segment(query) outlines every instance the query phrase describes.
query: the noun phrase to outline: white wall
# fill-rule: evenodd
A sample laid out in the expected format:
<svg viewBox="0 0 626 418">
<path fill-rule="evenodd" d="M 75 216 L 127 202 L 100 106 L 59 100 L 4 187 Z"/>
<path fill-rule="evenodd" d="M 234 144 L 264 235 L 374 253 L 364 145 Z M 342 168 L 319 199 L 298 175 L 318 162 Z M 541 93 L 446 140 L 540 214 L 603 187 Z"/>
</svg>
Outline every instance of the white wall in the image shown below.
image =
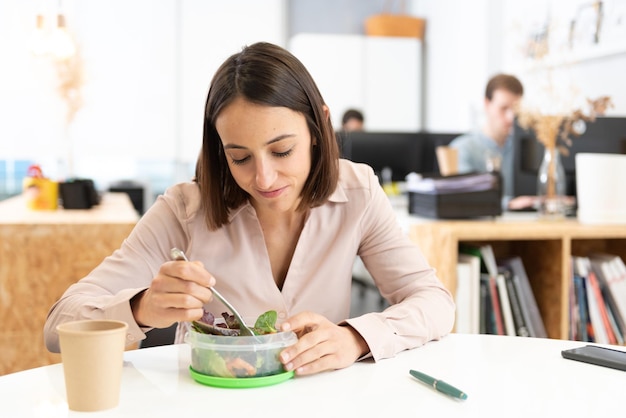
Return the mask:
<svg viewBox="0 0 626 418">
<path fill-rule="evenodd" d="M 604 0 L 602 22 L 598 43 L 593 43 L 592 36 L 596 25 L 595 14 L 589 1 L 554 0 L 550 2 L 535 0 L 522 2 L 507 0 L 503 19 L 508 30 L 505 34 L 506 46 L 503 66 L 519 74 L 527 90 L 526 100 L 529 106 L 557 111 L 567 111 L 583 105 L 586 99 L 608 95 L 612 97 L 615 107 L 609 110 L 608 115 L 626 116 L 626 84 L 623 80 L 626 72 L 626 0 Z M 534 29 L 548 27 L 549 31 L 548 44 L 549 50 L 546 56 L 540 59 L 531 59 L 526 52 L 529 39 Z M 570 22 L 576 18 L 573 47 L 568 44 Z"/>
<path fill-rule="evenodd" d="M 525 85 L 525 104 L 533 107 L 558 106 L 562 109 L 573 108 L 588 98 L 610 95 L 616 107 L 607 112 L 607 116 L 626 116 L 626 84 L 622 81 L 626 70 L 626 0 L 604 0 L 604 31 L 599 45 L 579 45 L 574 52 L 563 51 L 564 32 L 579 8 L 591 3 L 586 0 L 420 0 L 409 3 L 411 13 L 427 19 L 424 49 L 426 67 L 425 72 L 424 129 L 436 132 L 453 132 L 471 129 L 482 122 L 482 100 L 486 82 L 491 75 L 502 71 L 516 74 Z M 546 23 L 549 17 L 553 55 L 545 60 L 535 61 L 525 58 L 525 48 L 531 33 Z"/>
<path fill-rule="evenodd" d="M 63 2 L 68 26 L 79 44 L 84 69 L 83 105 L 67 130 L 64 121 L 65 104 L 58 95 L 55 68 L 49 59 L 35 57 L 30 54 L 29 41 L 35 25 L 35 16 L 42 9 L 51 16 L 56 13 L 57 1 L 26 2 L 18 0 L 3 0 L 0 4 L 0 54 L 3 63 L 0 71 L 0 159 L 32 159 L 43 164 L 50 177 L 84 176 L 100 180 L 101 185 L 110 180 L 140 177 L 137 161 L 163 161 L 153 169 L 168 172 L 165 176 L 186 175 L 172 172 L 175 168 L 172 161 L 188 165 L 195 163 L 201 142 L 203 108 L 209 82 L 218 66 L 227 56 L 240 50 L 242 45 L 263 40 L 285 46 L 285 0 L 235 0 L 226 2 L 215 0 L 78 0 Z M 68 161 L 68 143 L 72 144 L 75 164 L 72 172 L 57 161 Z"/>
<path fill-rule="evenodd" d="M 210 82 L 219 65 L 229 56 L 240 51 L 243 46 L 261 41 L 271 42 L 286 47 L 286 11 L 285 0 L 240 0 L 234 1 L 208 0 L 184 0 L 179 25 L 182 37 L 180 55 L 182 62 L 179 81 L 181 105 L 178 110 L 181 114 L 180 141 L 182 145 L 181 155 L 184 160 L 195 162 L 201 145 L 204 106 Z"/>
<path fill-rule="evenodd" d="M 188 173 L 177 171 L 171 160 L 188 167 L 194 163 L 200 144 L 204 99 L 210 79 L 221 60 L 247 43 L 264 40 L 286 46 L 287 0 L 63 0 L 68 26 L 78 40 L 84 60 L 84 105 L 67 132 L 64 125 L 64 104 L 57 95 L 54 69 L 48 61 L 30 56 L 29 43 L 37 11 L 55 12 L 58 1 L 1 0 L 0 10 L 0 159 L 29 158 L 45 163 L 49 173 L 62 175 L 64 169 L 56 162 L 66 159 L 68 139 L 74 146 L 76 165 L 74 175 L 112 179 L 141 176 L 146 169 L 138 170 L 137 159 L 152 160 L 149 169 L 171 181 L 180 179 Z M 563 30 L 585 0 L 414 0 L 405 2 L 410 13 L 427 19 L 424 49 L 423 129 L 436 132 L 465 131 L 480 123 L 482 116 L 482 96 L 486 81 L 494 72 L 505 71 L 519 74 L 527 90 L 526 99 L 535 98 L 545 104 L 548 80 L 562 98 L 577 92 L 577 98 L 611 94 L 615 105 L 608 115 L 626 116 L 626 84 L 622 81 L 626 62 L 626 0 L 605 0 L 605 31 L 600 45 L 579 45 L 573 53 L 562 52 Z M 551 19 L 553 54 L 544 62 L 527 62 L 523 50 L 531 32 L 546 22 L 548 15 Z M 314 19 L 321 19 L 328 10 L 322 10 Z"/>
<path fill-rule="evenodd" d="M 333 124 L 336 130 L 340 130 L 342 116 L 347 109 L 354 108 L 361 110 L 364 115 L 364 128 L 369 131 L 414 132 L 421 130 L 421 41 L 415 38 L 371 37 L 359 35 L 299 33 L 289 40 L 289 50 L 301 60 L 311 73 L 326 103 L 329 107 Z"/>
<path fill-rule="evenodd" d="M 488 7 L 491 2 L 487 0 L 425 0 L 413 2 L 412 13 L 426 19 L 426 29 L 424 43 L 425 76 L 424 83 L 424 129 L 433 132 L 462 132 L 478 124 L 481 113 L 484 87 L 490 73 L 496 69 L 497 65 L 491 63 L 491 34 Z"/>
</svg>

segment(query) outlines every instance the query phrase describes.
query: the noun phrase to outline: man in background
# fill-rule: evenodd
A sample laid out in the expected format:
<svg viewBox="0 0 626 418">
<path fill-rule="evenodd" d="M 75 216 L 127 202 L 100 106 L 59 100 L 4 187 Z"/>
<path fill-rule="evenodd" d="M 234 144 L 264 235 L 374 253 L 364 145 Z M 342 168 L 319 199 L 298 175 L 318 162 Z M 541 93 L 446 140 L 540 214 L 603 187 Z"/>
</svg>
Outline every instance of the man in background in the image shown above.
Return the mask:
<svg viewBox="0 0 626 418">
<path fill-rule="evenodd" d="M 342 121 L 342 131 L 346 132 L 357 131 L 364 131 L 364 117 L 362 112 L 358 110 L 354 109 L 349 109 L 343 114 Z"/>
<path fill-rule="evenodd" d="M 458 159 L 458 173 L 499 171 L 502 177 L 503 197 L 503 208 L 508 209 L 519 209 L 533 205 L 532 197 L 521 196 L 517 199 L 513 199 L 513 174 L 514 170 L 512 133 L 516 112 L 524 93 L 523 85 L 515 76 L 507 74 L 497 74 L 488 81 L 485 91 L 484 104 L 485 121 L 481 128 L 455 138 L 448 146 L 457 149 Z"/>
</svg>

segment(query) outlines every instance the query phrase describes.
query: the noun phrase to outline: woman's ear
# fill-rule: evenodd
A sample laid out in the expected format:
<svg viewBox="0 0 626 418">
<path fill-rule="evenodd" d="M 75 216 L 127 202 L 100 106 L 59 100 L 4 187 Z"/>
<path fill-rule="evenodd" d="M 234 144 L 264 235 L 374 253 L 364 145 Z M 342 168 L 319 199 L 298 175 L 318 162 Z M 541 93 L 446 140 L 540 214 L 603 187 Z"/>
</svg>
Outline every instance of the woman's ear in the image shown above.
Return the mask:
<svg viewBox="0 0 626 418">
<path fill-rule="evenodd" d="M 328 106 L 324 104 L 323 107 L 323 109 L 326 120 L 329 120 L 330 116 L 330 112 Z"/>
</svg>

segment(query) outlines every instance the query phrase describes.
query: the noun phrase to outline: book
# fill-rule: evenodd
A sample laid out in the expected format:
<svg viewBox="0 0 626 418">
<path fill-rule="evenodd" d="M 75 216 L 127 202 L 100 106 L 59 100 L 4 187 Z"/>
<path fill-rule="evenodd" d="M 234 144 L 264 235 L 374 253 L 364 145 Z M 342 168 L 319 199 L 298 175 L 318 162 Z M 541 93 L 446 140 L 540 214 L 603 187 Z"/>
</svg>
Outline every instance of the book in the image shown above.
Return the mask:
<svg viewBox="0 0 626 418">
<path fill-rule="evenodd" d="M 500 305 L 504 327 L 504 334 L 511 336 L 516 336 L 516 328 L 513 320 L 513 316 L 511 307 L 510 303 L 510 299 L 506 285 L 505 278 L 503 274 L 498 274 L 496 278 L 496 283 L 498 291 L 500 298 Z"/>
<path fill-rule="evenodd" d="M 490 276 L 494 278 L 497 276 L 498 272 L 497 264 L 495 256 L 493 251 L 493 247 L 491 245 L 487 244 L 479 247 L 479 249 L 486 271 Z"/>
<path fill-rule="evenodd" d="M 577 301 L 576 300 L 576 294 L 573 273 L 573 261 L 570 256 L 569 271 L 569 275 L 570 279 L 568 282 L 568 309 L 569 319 L 568 340 L 578 340 L 578 326 L 580 318 L 579 318 Z"/>
<path fill-rule="evenodd" d="M 576 336 L 578 341 L 590 341 L 590 337 L 588 335 L 588 317 L 587 300 L 584 280 L 580 275 L 573 273 L 573 281 L 575 289 L 576 301 L 576 305 L 578 309 L 578 318 Z"/>
<path fill-rule="evenodd" d="M 515 327 L 516 334 L 517 336 L 528 337 L 529 333 L 523 318 L 518 295 L 514 284 L 511 271 L 505 267 L 501 267 L 501 273 L 504 277 L 507 288 L 511 310 Z"/>
<path fill-rule="evenodd" d="M 610 328 L 604 300 L 601 295 L 599 286 L 596 278 L 593 272 L 590 268 L 590 262 L 587 257 L 573 256 L 574 273 L 582 278 L 585 282 L 585 288 L 588 307 L 589 321 L 593 329 L 593 336 L 595 342 L 603 344 L 615 344 L 616 340 Z"/>
<path fill-rule="evenodd" d="M 491 304 L 494 318 L 495 322 L 495 334 L 500 335 L 504 335 L 505 333 L 503 317 L 501 306 L 500 298 L 497 287 L 496 281 L 496 277 L 489 275 L 487 275 L 489 290 L 491 298 Z"/>
<path fill-rule="evenodd" d="M 623 330 L 620 330 L 615 318 L 615 315 L 610 307 L 611 306 L 607 306 L 607 312 L 611 328 L 612 328 L 616 339 L 616 344 L 620 345 L 624 345 L 625 340 L 624 339 L 624 335 L 622 331 Z M 606 298 L 605 296 L 605 300 L 606 302 Z"/>
<path fill-rule="evenodd" d="M 491 302 L 487 282 L 483 280 L 487 270 L 482 259 L 482 255 L 478 246 L 463 244 L 459 246 L 459 259 L 466 256 L 472 257 L 472 263 L 475 263 L 478 259 L 478 278 L 476 279 L 478 283 L 478 294 L 479 292 L 478 306 L 473 308 L 478 311 L 478 333 L 482 334 L 491 333 L 491 311 L 492 313 Z M 477 267 L 473 264 L 475 269 Z"/>
<path fill-rule="evenodd" d="M 480 302 L 479 317 L 480 321 L 479 324 L 479 330 L 480 334 L 485 334 L 492 333 L 491 330 L 490 311 L 491 313 L 489 292 L 487 288 L 487 281 L 485 280 L 486 276 L 481 275 L 480 282 Z"/>
<path fill-rule="evenodd" d="M 547 334 L 544 323 L 527 275 L 521 257 L 516 256 L 500 260 L 500 265 L 509 268 L 513 275 L 513 281 L 516 289 L 525 323 L 531 337 L 547 338 Z"/>
<path fill-rule="evenodd" d="M 626 265 L 623 258 L 619 257 L 620 256 L 615 256 L 613 260 L 613 264 L 615 273 L 615 281 L 623 284 L 626 283 Z M 623 336 L 626 335 L 626 329 L 622 328 L 621 332 Z M 622 339 L 626 340 L 626 336 Z"/>
<path fill-rule="evenodd" d="M 484 320 L 484 333 L 498 335 L 499 333 L 498 322 L 496 312 L 494 305 L 496 302 L 494 296 L 497 297 L 497 293 L 494 293 L 491 283 L 491 277 L 485 273 L 481 273 L 480 282 L 481 280 L 481 308 L 483 312 Z"/>
<path fill-rule="evenodd" d="M 479 258 L 480 272 L 483 273 L 487 273 L 487 270 L 483 260 L 483 258 L 479 247 L 465 244 L 459 245 L 459 254 L 465 254 L 473 256 Z"/>
<path fill-rule="evenodd" d="M 587 281 L 594 297 L 597 302 L 597 307 L 599 312 L 601 323 L 600 327 L 604 329 L 605 337 L 603 334 L 602 338 L 606 337 L 606 343 L 611 344 L 617 344 L 617 340 L 609 315 L 609 307 L 602 293 L 599 282 L 594 272 L 590 267 L 589 259 L 585 256 L 584 260 L 587 266 L 588 271 L 587 274 Z M 596 341 L 599 342 L 598 337 L 596 333 Z"/>
<path fill-rule="evenodd" d="M 462 245 L 459 249 L 459 255 L 474 257 L 472 263 L 478 262 L 478 268 L 481 276 L 480 280 L 485 288 L 486 295 L 481 295 L 480 302 L 487 300 L 487 306 L 478 306 L 478 310 L 484 310 L 483 314 L 487 315 L 483 325 L 486 333 L 491 333 L 501 335 L 505 335 L 505 328 L 501 306 L 499 291 L 497 287 L 496 279 L 498 274 L 496 262 L 492 246 L 488 244 L 479 246 L 469 245 Z M 474 272 L 477 266 L 474 263 Z"/>
<path fill-rule="evenodd" d="M 480 331 L 480 262 L 480 257 L 474 255 L 459 253 L 458 258 L 459 262 L 469 266 L 469 332 L 477 335 Z"/>
<path fill-rule="evenodd" d="M 606 302 L 613 314 L 614 319 L 619 329 L 622 336 L 626 334 L 626 273 L 620 274 L 623 265 L 623 261 L 619 256 L 602 253 L 596 253 L 589 257 L 592 269 L 598 279 L 602 293 L 604 293 Z"/>
<path fill-rule="evenodd" d="M 455 333 L 471 333 L 472 310 L 471 303 L 472 296 L 471 291 L 471 283 L 472 277 L 471 266 L 469 263 L 459 260 L 457 263 L 456 273 L 457 271 L 457 282 L 455 296 L 456 311 L 455 324 Z"/>
</svg>

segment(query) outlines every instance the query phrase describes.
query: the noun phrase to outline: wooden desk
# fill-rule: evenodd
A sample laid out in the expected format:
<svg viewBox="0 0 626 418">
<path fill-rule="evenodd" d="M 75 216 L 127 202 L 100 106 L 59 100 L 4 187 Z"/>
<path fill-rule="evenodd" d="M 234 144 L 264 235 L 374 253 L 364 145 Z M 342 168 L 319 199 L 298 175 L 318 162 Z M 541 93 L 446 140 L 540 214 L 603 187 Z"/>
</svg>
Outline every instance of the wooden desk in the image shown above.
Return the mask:
<svg viewBox="0 0 626 418">
<path fill-rule="evenodd" d="M 561 358 L 561 350 L 586 345 L 580 342 L 549 339 L 484 335 L 451 334 L 443 339 L 375 363 L 366 360 L 340 370 L 291 379 L 273 386 L 250 389 L 224 389 L 205 386 L 194 381 L 189 372 L 191 350 L 187 344 L 171 345 L 125 352 L 119 407 L 93 414 L 99 417 L 144 417 L 199 416 L 222 417 L 321 417 L 334 418 L 357 417 L 414 417 L 431 416 L 454 417 L 543 417 L 553 415 L 567 417 L 616 417 L 623 413 L 623 401 L 625 372 Z M 75 417 L 83 414 L 69 412 L 66 401 L 62 365 L 56 364 L 0 377 L 0 417 Z M 418 370 L 450 383 L 468 394 L 466 402 L 451 398 L 409 376 L 409 369 Z"/>
<path fill-rule="evenodd" d="M 25 369 L 60 362 L 60 355 L 47 352 L 43 342 L 43 327 L 48 310 L 69 286 L 87 274 L 120 245 L 135 225 L 139 217 L 126 193 L 110 193 L 103 196 L 101 204 L 89 210 L 32 211 L 28 209 L 23 195 L 0 202 L 0 322 L 2 329 L 0 336 L 0 375 Z"/>
</svg>

